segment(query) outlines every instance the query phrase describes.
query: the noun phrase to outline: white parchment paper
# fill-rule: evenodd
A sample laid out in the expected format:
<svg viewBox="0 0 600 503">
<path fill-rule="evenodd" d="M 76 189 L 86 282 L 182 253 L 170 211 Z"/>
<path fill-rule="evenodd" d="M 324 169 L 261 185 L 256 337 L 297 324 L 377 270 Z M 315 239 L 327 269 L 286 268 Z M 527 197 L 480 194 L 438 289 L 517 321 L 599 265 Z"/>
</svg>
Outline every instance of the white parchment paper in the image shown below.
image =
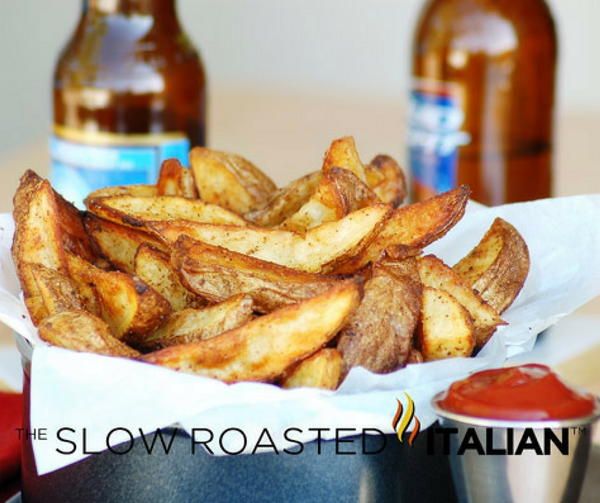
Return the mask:
<svg viewBox="0 0 600 503">
<path fill-rule="evenodd" d="M 308 389 L 283 390 L 270 384 L 242 383 L 231 385 L 130 360 L 80 353 L 49 346 L 40 340 L 23 304 L 10 255 L 13 226 L 10 215 L 0 215 L 0 319 L 35 345 L 31 371 L 31 427 L 47 429 L 48 440 L 34 440 L 33 444 L 38 473 L 44 474 L 84 458 L 92 451 L 100 451 L 130 438 L 122 430 L 108 435 L 113 428 L 123 428 L 136 435 L 177 423 L 201 440 L 206 440 L 209 429 L 216 440 L 222 433 L 223 447 L 228 451 L 252 452 L 265 427 L 278 450 L 297 445 L 283 437 L 286 428 L 295 428 L 293 440 L 310 441 L 318 437 L 315 428 L 329 428 L 319 433 L 323 439 L 334 438 L 341 428 L 350 428 L 343 435 L 354 435 L 367 428 L 375 428 L 385 433 L 393 433 L 391 422 L 398 402 L 408 391 L 415 403 L 415 410 L 424 429 L 436 419 L 429 406 L 430 398 L 453 382 L 474 371 L 502 365 L 507 357 L 530 350 L 537 334 L 600 293 L 600 195 L 550 199 L 483 209 L 473 204 L 463 219 L 449 234 L 426 249 L 452 265 L 476 245 L 497 215 L 511 222 L 523 235 L 528 244 L 531 257 L 531 270 L 524 288 L 515 303 L 503 316 L 510 324 L 499 329 L 476 358 L 459 358 L 408 366 L 391 374 L 375 375 L 361 368 L 353 368 L 337 392 Z M 227 428 L 240 428 L 246 436 L 245 448 L 239 435 L 225 435 Z M 210 444 L 215 454 L 223 454 L 216 441 Z M 63 428 L 61 436 L 71 442 L 58 440 L 57 433 Z"/>
</svg>

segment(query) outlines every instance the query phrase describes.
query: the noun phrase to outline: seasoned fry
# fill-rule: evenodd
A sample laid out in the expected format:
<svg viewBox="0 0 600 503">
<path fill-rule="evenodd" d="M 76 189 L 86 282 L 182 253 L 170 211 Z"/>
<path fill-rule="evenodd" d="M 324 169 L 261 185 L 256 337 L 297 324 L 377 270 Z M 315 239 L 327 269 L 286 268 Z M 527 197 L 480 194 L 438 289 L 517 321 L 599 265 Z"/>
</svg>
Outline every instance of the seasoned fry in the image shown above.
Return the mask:
<svg viewBox="0 0 600 503">
<path fill-rule="evenodd" d="M 244 294 L 252 298 L 256 312 L 268 313 L 285 305 L 292 304 L 320 294 L 335 284 L 336 280 L 315 274 L 298 271 L 198 241 L 182 235 L 173 246 L 171 261 L 175 269 L 179 272 L 184 283 L 188 288 L 212 302 L 220 302 L 237 294 Z"/>
<path fill-rule="evenodd" d="M 122 272 L 114 271 L 103 271 L 84 260 L 72 254 L 68 254 L 69 274 L 79 288 L 79 294 L 87 300 L 86 309 L 99 316 L 108 324 L 112 332 L 117 338 L 133 344 L 137 343 L 159 326 L 171 311 L 169 303 L 153 289 L 139 279 Z"/>
<path fill-rule="evenodd" d="M 284 388 L 288 388 L 309 387 L 336 390 L 341 380 L 343 373 L 343 359 L 341 353 L 333 348 L 323 348 L 311 356 L 303 360 L 286 372 L 284 378 L 280 381 L 280 385 Z"/>
<path fill-rule="evenodd" d="M 334 168 L 343 168 L 348 170 L 358 177 L 360 181 L 366 182 L 365 168 L 359 157 L 353 137 L 349 136 L 334 140 L 326 153 L 323 164 L 323 173 Z"/>
<path fill-rule="evenodd" d="M 84 203 L 87 207 L 89 200 L 98 199 L 105 197 L 117 197 L 121 196 L 142 197 L 155 197 L 159 195 L 157 185 L 133 184 L 131 185 L 111 186 L 98 189 L 92 192 L 85 198 Z"/>
<path fill-rule="evenodd" d="M 428 255 L 418 261 L 418 269 L 422 283 L 427 286 L 443 290 L 452 295 L 469 313 L 473 322 L 477 347 L 482 347 L 492 335 L 498 325 L 506 324 L 500 317 L 497 312 L 474 291 L 467 284 L 457 272 L 433 255 Z"/>
<path fill-rule="evenodd" d="M 150 228 L 167 241 L 173 243 L 182 235 L 186 235 L 194 239 L 273 263 L 308 272 L 325 273 L 333 269 L 338 263 L 352 256 L 369 244 L 389 214 L 388 205 L 378 204 L 358 210 L 335 222 L 331 222 L 309 230 L 303 235 L 291 231 L 261 228 L 248 226 L 244 228 L 240 227 L 221 225 L 202 224 L 186 221 L 169 221 L 152 223 Z"/>
<path fill-rule="evenodd" d="M 404 174 L 402 170 L 395 160 L 391 157 L 386 155 L 378 155 L 365 167 L 365 171 L 367 183 L 375 193 L 383 202 L 391 204 L 395 208 L 401 205 L 406 195 L 406 182 Z"/>
<path fill-rule="evenodd" d="M 253 313 L 253 302 L 250 297 L 243 295 L 237 295 L 220 303 L 200 309 L 185 309 L 171 314 L 165 324 L 143 341 L 144 347 L 150 349 L 158 349 L 176 345 L 206 340 L 238 327 L 251 320 Z"/>
<path fill-rule="evenodd" d="M 238 328 L 204 341 L 170 347 L 144 356 L 143 360 L 182 371 L 219 379 L 227 382 L 250 381 L 272 381 L 282 374 L 290 366 L 314 353 L 331 339 L 358 305 L 360 297 L 357 285 L 353 282 L 344 282 L 315 297 L 278 310 L 250 321 Z"/>
<path fill-rule="evenodd" d="M 334 272 L 341 274 L 349 274 L 359 270 L 371 262 L 377 261 L 385 251 L 393 256 L 396 254 L 402 256 L 414 254 L 420 249 L 445 235 L 463 216 L 470 192 L 467 186 L 462 186 L 424 201 L 396 209 L 372 243 L 360 253 L 350 258 L 347 262 L 340 265 Z"/>
<path fill-rule="evenodd" d="M 83 303 L 72 280 L 67 276 L 55 270 L 51 269 L 39 264 L 27 264 L 27 267 L 31 268 L 31 274 L 35 279 L 40 298 L 48 315 L 53 315 L 64 311 L 79 310 L 83 309 Z"/>
<path fill-rule="evenodd" d="M 156 187 L 158 196 L 178 196 L 186 198 L 195 199 L 199 198 L 192 172 L 190 169 L 183 167 L 178 159 L 167 159 L 162 163 Z"/>
<path fill-rule="evenodd" d="M 465 257 L 454 266 L 454 270 L 460 274 L 470 286 L 480 294 L 483 299 L 499 313 L 504 312 L 513 302 L 521 290 L 528 274 L 530 261 L 528 247 L 521 235 L 512 225 L 500 218 L 496 218 L 490 228 L 476 247 Z"/>
<path fill-rule="evenodd" d="M 146 228 L 152 221 L 169 221 L 175 219 L 182 219 L 202 223 L 228 224 L 242 226 L 246 225 L 246 221 L 241 217 L 219 206 L 202 201 L 173 196 L 159 196 L 151 198 L 145 197 L 119 196 L 94 199 L 86 199 L 89 211 L 102 218 L 131 228 Z"/>
<path fill-rule="evenodd" d="M 190 151 L 190 163 L 201 199 L 209 203 L 215 204 L 241 215 L 264 207 L 270 199 L 277 188 L 269 177 L 247 160 L 238 155 L 221 152 L 202 147 L 196 147 Z"/>
<path fill-rule="evenodd" d="M 166 253 L 168 249 L 158 238 L 144 231 L 125 226 L 99 218 L 89 213 L 84 216 L 84 224 L 87 232 L 94 242 L 99 251 L 114 267 L 131 274 L 135 273 L 134 259 L 139 247 L 143 244 L 147 244 Z"/>
<path fill-rule="evenodd" d="M 336 348 L 342 353 L 345 365 L 348 370 L 354 366 L 361 366 L 373 372 L 380 373 L 390 372 L 400 367 L 405 363 L 412 345 L 413 336 L 419 317 L 421 305 L 421 285 L 408 276 L 398 274 L 386 267 L 376 265 L 371 277 L 364 285 L 364 296 L 359 307 L 341 332 Z"/>
<path fill-rule="evenodd" d="M 422 305 L 422 325 L 419 335 L 419 348 L 425 361 L 454 357 L 467 357 L 471 355 L 475 346 L 474 328 L 470 317 L 466 309 L 451 295 L 447 292 L 426 286 L 423 290 Z"/>
<path fill-rule="evenodd" d="M 311 173 L 293 181 L 285 187 L 281 188 L 274 192 L 266 206 L 258 210 L 245 214 L 245 218 L 257 225 L 263 227 L 273 227 L 280 224 L 287 218 L 299 210 L 308 200 L 317 188 L 321 179 L 321 171 Z"/>
<path fill-rule="evenodd" d="M 144 243 L 138 249 L 134 259 L 134 270 L 136 275 L 160 294 L 170 303 L 171 307 L 174 311 L 178 311 L 182 309 L 198 307 L 205 305 L 205 301 L 194 293 L 183 286 L 179 276 L 176 271 L 171 265 L 170 256 L 148 244 Z"/>
<path fill-rule="evenodd" d="M 105 355 L 132 358 L 140 357 L 140 353 L 119 340 L 112 335 L 107 324 L 99 318 L 84 310 L 63 311 L 49 317 L 43 321 L 39 327 L 39 334 L 41 338 L 51 344 L 76 351 L 89 352 Z"/>
</svg>

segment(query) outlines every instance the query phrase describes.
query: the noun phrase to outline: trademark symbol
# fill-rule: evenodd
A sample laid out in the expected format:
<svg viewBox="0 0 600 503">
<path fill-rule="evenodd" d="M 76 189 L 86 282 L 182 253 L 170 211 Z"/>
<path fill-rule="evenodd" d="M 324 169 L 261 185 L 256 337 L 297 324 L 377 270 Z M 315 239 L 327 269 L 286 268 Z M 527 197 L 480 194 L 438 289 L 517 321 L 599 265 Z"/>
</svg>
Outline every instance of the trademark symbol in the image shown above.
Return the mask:
<svg viewBox="0 0 600 503">
<path fill-rule="evenodd" d="M 570 428 L 572 433 L 579 435 L 582 435 L 586 430 L 586 428 L 581 426 L 575 426 L 577 427 L 572 427 Z"/>
</svg>

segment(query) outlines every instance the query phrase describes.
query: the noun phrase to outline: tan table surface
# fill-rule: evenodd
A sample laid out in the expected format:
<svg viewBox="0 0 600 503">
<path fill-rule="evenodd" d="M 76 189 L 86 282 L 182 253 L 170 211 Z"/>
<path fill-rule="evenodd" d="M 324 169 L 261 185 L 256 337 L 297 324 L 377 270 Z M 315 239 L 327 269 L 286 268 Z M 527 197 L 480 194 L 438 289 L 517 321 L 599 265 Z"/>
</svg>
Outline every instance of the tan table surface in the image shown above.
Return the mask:
<svg viewBox="0 0 600 503">
<path fill-rule="evenodd" d="M 211 95 L 211 107 L 209 111 L 209 142 L 212 147 L 239 153 L 249 158 L 281 184 L 309 171 L 318 169 L 324 152 L 330 140 L 336 137 L 350 134 L 354 136 L 363 159 L 367 160 L 377 153 L 389 153 L 404 162 L 405 116 L 405 104 L 400 93 L 397 99 L 311 96 L 278 92 L 239 92 L 235 90 L 214 90 Z M 600 192 L 600 169 L 598 165 L 598 131 L 600 131 L 600 114 L 594 115 L 563 113 L 558 116 L 556 142 L 556 195 L 567 195 Z M 30 168 L 45 176 L 48 170 L 47 138 L 34 138 L 26 145 L 12 152 L 0 154 L 0 212 L 10 211 L 12 198 L 19 177 L 25 169 Z M 561 366 L 567 377 L 581 385 L 592 386 L 600 393 L 600 345 L 580 358 Z M 600 315 L 600 298 L 581 308 L 580 313 Z M 10 334 L 3 326 L 0 330 L 0 345 L 13 344 Z"/>
</svg>

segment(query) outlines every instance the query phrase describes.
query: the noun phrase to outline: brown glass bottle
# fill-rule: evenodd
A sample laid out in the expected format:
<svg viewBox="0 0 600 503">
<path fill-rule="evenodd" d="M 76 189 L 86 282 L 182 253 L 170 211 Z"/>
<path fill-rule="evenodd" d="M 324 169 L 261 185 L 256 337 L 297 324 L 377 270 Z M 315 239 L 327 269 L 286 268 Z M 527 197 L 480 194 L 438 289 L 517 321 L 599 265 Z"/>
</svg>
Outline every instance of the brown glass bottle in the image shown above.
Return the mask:
<svg viewBox="0 0 600 503">
<path fill-rule="evenodd" d="M 413 199 L 420 200 L 464 182 L 471 187 L 473 199 L 489 205 L 543 198 L 551 195 L 552 177 L 551 161 L 553 112 L 557 47 L 556 33 L 551 13 L 543 0 L 432 0 L 425 6 L 416 30 L 413 51 L 413 76 L 415 80 L 411 98 L 412 106 L 409 143 Z"/>
<path fill-rule="evenodd" d="M 205 144 L 205 116 L 206 86 L 204 69 L 198 54 L 183 31 L 177 17 L 175 0 L 88 0 L 83 2 L 82 14 L 75 32 L 60 55 L 55 70 L 53 85 L 53 102 L 54 130 L 51 140 L 52 182 L 65 196 L 79 203 L 86 193 L 102 186 L 129 183 L 154 183 L 162 159 L 175 156 L 187 165 L 187 153 L 190 147 Z"/>
</svg>

